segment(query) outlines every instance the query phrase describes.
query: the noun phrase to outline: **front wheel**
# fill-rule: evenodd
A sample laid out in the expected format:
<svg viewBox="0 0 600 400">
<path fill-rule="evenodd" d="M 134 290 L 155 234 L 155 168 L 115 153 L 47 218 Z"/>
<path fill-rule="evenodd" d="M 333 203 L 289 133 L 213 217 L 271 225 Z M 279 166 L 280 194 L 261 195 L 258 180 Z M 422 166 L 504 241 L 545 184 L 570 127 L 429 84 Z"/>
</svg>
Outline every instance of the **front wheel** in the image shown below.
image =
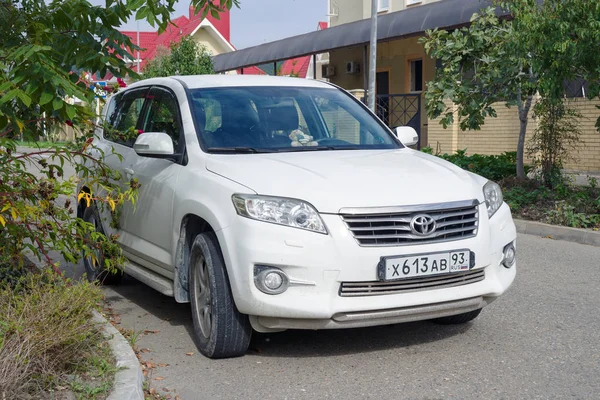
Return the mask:
<svg viewBox="0 0 600 400">
<path fill-rule="evenodd" d="M 450 325 L 463 324 L 470 321 L 474 319 L 480 314 L 482 309 L 478 309 L 473 311 L 456 315 L 438 318 L 433 320 L 435 323 L 443 325 Z"/>
<path fill-rule="evenodd" d="M 194 340 L 201 353 L 210 358 L 224 358 L 242 356 L 247 350 L 250 342 L 252 331 L 248 316 L 240 313 L 235 306 L 228 279 L 223 258 L 214 233 L 204 233 L 197 236 L 193 242 L 190 254 L 190 287 L 192 316 L 194 328 Z"/>
<path fill-rule="evenodd" d="M 123 276 L 122 271 L 110 272 L 103 267 L 105 257 L 101 250 L 94 250 L 94 257 L 84 255 L 83 261 L 88 281 L 93 282 L 99 282 L 106 285 L 111 285 L 118 284 L 121 280 Z M 83 215 L 83 220 L 93 225 L 96 231 L 104 234 L 99 213 L 97 209 L 93 204 L 92 206 L 86 208 Z"/>
</svg>

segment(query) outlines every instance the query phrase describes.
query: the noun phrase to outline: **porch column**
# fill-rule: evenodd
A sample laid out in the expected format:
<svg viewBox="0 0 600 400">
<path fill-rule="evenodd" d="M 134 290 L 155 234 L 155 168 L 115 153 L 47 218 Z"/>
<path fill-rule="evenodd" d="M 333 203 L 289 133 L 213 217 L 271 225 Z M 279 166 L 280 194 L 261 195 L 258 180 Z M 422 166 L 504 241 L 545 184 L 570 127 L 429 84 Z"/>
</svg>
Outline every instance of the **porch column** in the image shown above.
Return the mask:
<svg viewBox="0 0 600 400">
<path fill-rule="evenodd" d="M 317 55 L 315 54 L 314 53 L 312 57 L 313 63 L 313 79 L 316 80 L 317 78 Z"/>
</svg>

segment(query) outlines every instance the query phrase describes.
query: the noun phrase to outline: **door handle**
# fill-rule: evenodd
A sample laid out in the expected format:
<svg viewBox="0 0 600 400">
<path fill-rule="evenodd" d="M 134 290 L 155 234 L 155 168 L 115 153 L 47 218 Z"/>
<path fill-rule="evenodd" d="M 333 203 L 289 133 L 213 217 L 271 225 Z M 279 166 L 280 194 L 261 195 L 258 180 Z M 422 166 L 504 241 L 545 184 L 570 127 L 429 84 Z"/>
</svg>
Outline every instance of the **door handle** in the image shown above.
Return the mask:
<svg viewBox="0 0 600 400">
<path fill-rule="evenodd" d="M 124 170 L 125 174 L 129 177 L 133 176 L 134 172 L 134 170 L 130 168 L 125 168 Z"/>
</svg>

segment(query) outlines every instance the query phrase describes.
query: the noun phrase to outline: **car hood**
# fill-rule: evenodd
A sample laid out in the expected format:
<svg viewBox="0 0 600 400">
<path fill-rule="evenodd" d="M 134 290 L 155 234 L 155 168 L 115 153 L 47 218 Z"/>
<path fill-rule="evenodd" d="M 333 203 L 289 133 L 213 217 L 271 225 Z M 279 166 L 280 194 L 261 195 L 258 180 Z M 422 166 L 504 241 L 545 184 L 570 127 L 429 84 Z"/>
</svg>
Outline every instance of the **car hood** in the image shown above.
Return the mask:
<svg viewBox="0 0 600 400">
<path fill-rule="evenodd" d="M 352 207 L 375 207 L 426 204 L 476 199 L 483 202 L 482 187 L 486 179 L 465 171 L 437 157 L 409 149 L 390 150 L 320 151 L 257 154 L 211 155 L 207 161 L 207 170 L 244 185 L 259 194 L 301 199 L 309 202 L 321 213 L 338 213 L 341 208 Z"/>
</svg>

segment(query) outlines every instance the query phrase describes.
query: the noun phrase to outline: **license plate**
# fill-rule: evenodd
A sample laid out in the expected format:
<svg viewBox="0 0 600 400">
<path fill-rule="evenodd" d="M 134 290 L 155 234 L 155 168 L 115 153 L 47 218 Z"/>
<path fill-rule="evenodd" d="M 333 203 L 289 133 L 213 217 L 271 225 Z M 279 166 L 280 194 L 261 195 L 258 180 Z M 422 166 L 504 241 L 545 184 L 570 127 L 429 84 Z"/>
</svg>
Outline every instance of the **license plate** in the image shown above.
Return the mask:
<svg viewBox="0 0 600 400">
<path fill-rule="evenodd" d="M 474 254 L 466 249 L 447 252 L 430 253 L 401 256 L 382 257 L 378 267 L 378 273 L 379 279 L 387 281 L 428 276 L 432 275 L 449 274 L 463 271 L 467 271 L 474 266 Z"/>
</svg>

